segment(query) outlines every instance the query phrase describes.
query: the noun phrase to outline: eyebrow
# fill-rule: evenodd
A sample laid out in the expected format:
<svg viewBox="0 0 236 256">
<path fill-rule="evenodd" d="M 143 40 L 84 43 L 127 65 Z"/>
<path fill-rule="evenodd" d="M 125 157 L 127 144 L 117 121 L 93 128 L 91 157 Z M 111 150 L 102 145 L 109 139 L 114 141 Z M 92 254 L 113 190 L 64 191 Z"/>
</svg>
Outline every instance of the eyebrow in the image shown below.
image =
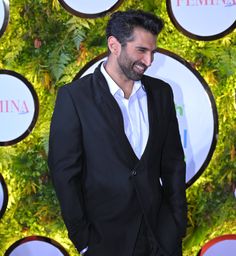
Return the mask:
<svg viewBox="0 0 236 256">
<path fill-rule="evenodd" d="M 136 49 L 149 50 L 148 48 L 140 46 L 137 46 L 135 47 Z M 151 52 L 153 53 L 157 52 L 157 48 L 156 48 Z"/>
</svg>

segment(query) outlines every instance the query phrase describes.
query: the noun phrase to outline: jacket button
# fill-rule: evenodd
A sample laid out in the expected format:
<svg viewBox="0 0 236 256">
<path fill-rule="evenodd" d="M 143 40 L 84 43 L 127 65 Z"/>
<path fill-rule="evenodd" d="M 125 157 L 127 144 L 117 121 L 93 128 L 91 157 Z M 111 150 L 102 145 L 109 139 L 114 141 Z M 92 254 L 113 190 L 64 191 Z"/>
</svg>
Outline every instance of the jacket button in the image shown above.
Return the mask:
<svg viewBox="0 0 236 256">
<path fill-rule="evenodd" d="M 137 174 L 137 172 L 133 170 L 131 173 L 132 176 L 136 176 Z"/>
</svg>

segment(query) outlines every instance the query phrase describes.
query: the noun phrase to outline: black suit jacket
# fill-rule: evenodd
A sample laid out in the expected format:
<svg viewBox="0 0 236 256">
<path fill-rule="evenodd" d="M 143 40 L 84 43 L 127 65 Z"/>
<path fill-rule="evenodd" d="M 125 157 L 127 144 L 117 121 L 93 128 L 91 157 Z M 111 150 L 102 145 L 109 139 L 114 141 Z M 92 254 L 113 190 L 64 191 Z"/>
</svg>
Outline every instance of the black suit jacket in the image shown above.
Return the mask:
<svg viewBox="0 0 236 256">
<path fill-rule="evenodd" d="M 49 164 L 56 192 L 61 206 L 62 216 L 67 227 L 69 236 L 79 251 L 88 245 L 89 249 L 86 255 L 99 256 L 131 256 L 133 251 L 142 216 L 144 217 L 152 235 L 154 246 L 160 247 L 165 255 L 175 255 L 175 250 L 180 244 L 186 228 L 185 166 L 183 150 L 181 144 L 173 99 L 173 95 L 169 85 L 160 80 L 144 76 L 142 82 L 147 93 L 149 125 L 149 136 L 146 148 L 140 160 L 136 156 L 125 134 L 122 115 L 118 105 L 109 91 L 108 86 L 98 66 L 95 72 L 59 89 L 51 124 L 49 147 Z M 162 181 L 160 185 L 160 177 Z"/>
</svg>

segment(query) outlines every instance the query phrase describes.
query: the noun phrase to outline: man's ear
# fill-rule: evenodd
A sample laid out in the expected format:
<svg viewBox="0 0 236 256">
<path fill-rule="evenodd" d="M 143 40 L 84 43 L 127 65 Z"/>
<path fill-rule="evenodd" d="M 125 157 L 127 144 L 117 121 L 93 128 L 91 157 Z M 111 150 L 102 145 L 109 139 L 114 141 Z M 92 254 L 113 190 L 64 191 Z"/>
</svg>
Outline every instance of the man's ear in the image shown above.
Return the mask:
<svg viewBox="0 0 236 256">
<path fill-rule="evenodd" d="M 121 47 L 121 45 L 117 39 L 113 36 L 110 36 L 108 39 L 107 44 L 108 42 L 108 47 L 111 53 L 117 56 L 119 55 Z"/>
</svg>

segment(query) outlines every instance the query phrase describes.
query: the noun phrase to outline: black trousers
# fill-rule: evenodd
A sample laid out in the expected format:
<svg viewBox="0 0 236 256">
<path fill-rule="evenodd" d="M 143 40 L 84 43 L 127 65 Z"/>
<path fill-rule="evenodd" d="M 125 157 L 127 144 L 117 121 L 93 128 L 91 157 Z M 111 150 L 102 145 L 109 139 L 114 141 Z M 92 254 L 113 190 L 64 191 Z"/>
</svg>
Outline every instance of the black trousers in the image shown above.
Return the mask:
<svg viewBox="0 0 236 256">
<path fill-rule="evenodd" d="M 153 248 L 151 236 L 149 234 L 148 229 L 145 223 L 144 218 L 142 218 L 142 219 L 139 231 L 135 245 L 133 256 L 154 256 L 153 252 Z"/>
<path fill-rule="evenodd" d="M 149 232 L 143 217 L 141 223 L 140 228 L 135 245 L 133 256 L 168 256 L 159 248 L 155 248 L 153 245 L 152 238 Z M 174 254 L 170 256 L 182 256 L 182 245 L 180 245 L 180 246 Z"/>
</svg>

